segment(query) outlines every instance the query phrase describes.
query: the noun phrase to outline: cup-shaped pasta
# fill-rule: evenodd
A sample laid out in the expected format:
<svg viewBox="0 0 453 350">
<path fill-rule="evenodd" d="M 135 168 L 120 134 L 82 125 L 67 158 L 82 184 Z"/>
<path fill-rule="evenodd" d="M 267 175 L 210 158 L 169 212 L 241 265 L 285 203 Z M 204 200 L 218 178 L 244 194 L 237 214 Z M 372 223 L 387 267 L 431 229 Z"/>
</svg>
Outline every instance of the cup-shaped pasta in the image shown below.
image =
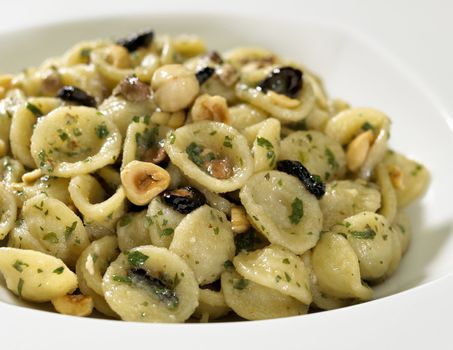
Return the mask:
<svg viewBox="0 0 453 350">
<path fill-rule="evenodd" d="M 144 245 L 148 245 L 152 244 L 150 237 L 149 230 L 150 223 L 148 218 L 146 216 L 148 211 L 144 210 L 136 213 L 128 213 L 118 220 L 117 225 L 116 232 L 118 240 L 118 244 L 119 248 L 122 252 L 126 252 L 135 247 Z"/>
<path fill-rule="evenodd" d="M 121 179 L 127 198 L 133 203 L 137 205 L 143 205 L 147 204 L 155 197 L 169 186 L 170 182 L 170 176 L 166 170 L 152 163 L 133 160 L 126 165 L 121 171 Z"/>
<path fill-rule="evenodd" d="M 231 311 L 230 307 L 226 304 L 224 296 L 222 290 L 218 291 L 205 288 L 201 288 L 199 291 L 199 304 L 193 315 L 195 317 L 200 319 L 200 322 L 206 322 L 217 319 L 226 315 Z"/>
<path fill-rule="evenodd" d="M 102 237 L 107 234 L 114 234 L 117 220 L 125 213 L 126 207 L 126 197 L 125 192 L 122 186 L 118 187 L 115 193 L 111 196 L 107 198 L 107 194 L 98 181 L 91 175 L 80 175 L 72 178 L 68 187 L 71 198 L 74 204 L 82 215 L 86 224 L 90 229 L 90 235 L 96 238 Z"/>
<path fill-rule="evenodd" d="M 106 41 L 98 40 L 94 41 L 83 41 L 79 42 L 68 49 L 64 52 L 62 59 L 62 64 L 65 66 L 72 66 L 82 64 L 90 64 L 90 55 L 92 50 L 99 48 L 104 47 L 108 44 Z"/>
<path fill-rule="evenodd" d="M 279 160 L 295 160 L 301 162 L 311 173 L 319 176 L 324 180 L 329 180 L 342 177 L 346 171 L 345 154 L 340 144 L 335 140 L 318 131 L 299 131 L 292 133 L 281 141 Z"/>
<path fill-rule="evenodd" d="M 25 172 L 23 165 L 18 161 L 8 156 L 0 158 L 0 181 L 4 183 L 9 184 L 20 181 L 21 177 Z"/>
<path fill-rule="evenodd" d="M 266 64 L 276 64 L 281 62 L 281 58 L 273 52 L 263 48 L 257 47 L 238 47 L 228 51 L 223 54 L 223 58 L 238 69 L 251 62 L 254 62 Z"/>
<path fill-rule="evenodd" d="M 34 160 L 41 170 L 45 173 L 60 177 L 70 177 L 91 172 L 104 166 L 115 162 L 121 152 L 121 136 L 116 126 L 109 119 L 98 113 L 96 109 L 82 106 L 72 107 L 59 107 L 38 122 L 31 138 L 31 152 Z"/>
<path fill-rule="evenodd" d="M 317 199 L 303 187 L 298 179 L 285 173 L 276 171 L 258 173 L 252 176 L 240 191 L 240 199 L 249 216 L 252 225 L 272 243 L 281 245 L 297 254 L 301 254 L 315 246 L 322 228 L 322 214 Z"/>
<path fill-rule="evenodd" d="M 84 316 L 88 316 L 92 313 L 94 305 L 93 300 L 90 296 L 86 296 L 82 294 L 76 294 L 70 295 L 59 296 L 51 300 L 52 304 L 57 312 L 62 314 L 82 317 Z"/>
<path fill-rule="evenodd" d="M 31 250 L 39 251 L 47 254 L 47 251 L 41 243 L 39 239 L 35 237 L 31 234 L 25 221 L 23 217 L 21 217 L 16 221 L 15 225 L 9 234 L 8 241 L 8 246 L 14 248 L 26 249 Z"/>
<path fill-rule="evenodd" d="M 137 118 L 128 127 L 124 143 L 122 165 L 123 169 L 129 162 L 136 160 L 158 164 L 168 159 L 164 149 L 163 148 L 163 141 L 170 130 L 170 128 L 149 123 L 149 118 Z"/>
<path fill-rule="evenodd" d="M 308 310 L 308 306 L 302 303 L 298 300 L 286 294 L 281 293 L 277 290 L 263 286 L 252 281 L 245 279 L 235 271 L 226 270 L 221 277 L 222 290 L 225 297 L 226 304 L 238 315 L 248 320 L 258 320 L 301 315 L 306 314 Z"/>
<path fill-rule="evenodd" d="M 307 117 L 307 116 L 314 107 L 315 99 L 314 91 L 310 82 L 304 81 L 299 97 L 293 99 L 284 95 L 278 94 L 270 90 L 265 93 L 254 87 L 251 87 L 243 83 L 238 83 L 236 86 L 236 94 L 239 99 L 247 102 L 261 109 L 266 112 L 271 116 L 278 119 L 284 124 L 296 122 L 300 121 Z"/>
<path fill-rule="evenodd" d="M 370 212 L 363 212 L 344 219 L 342 223 L 332 228 L 332 232 L 344 234 L 358 258 L 359 262 L 361 278 L 365 280 L 375 280 L 384 276 L 387 272 L 394 255 L 393 248 L 394 246 L 392 237 L 395 233 L 391 231 L 389 222 L 381 215 Z"/>
<path fill-rule="evenodd" d="M 313 109 L 307 116 L 303 121 L 305 124 L 306 128 L 310 130 L 323 131 L 330 117 L 329 113 L 326 111 L 318 107 L 314 107 Z"/>
<path fill-rule="evenodd" d="M 342 235 L 329 232 L 325 232 L 322 236 L 313 251 L 312 260 L 313 269 L 317 279 L 320 291 L 334 297 L 342 299 L 355 298 L 362 300 L 369 300 L 372 296 L 372 290 L 363 284 L 361 279 L 359 262 L 356 254 L 347 239 Z"/>
<path fill-rule="evenodd" d="M 381 207 L 381 195 L 379 191 L 362 180 L 350 181 L 352 180 L 338 180 L 327 183 L 325 194 L 319 202 L 321 210 L 323 214 L 323 229 L 327 230 L 335 224 L 340 223 L 346 218 L 353 215 L 364 211 L 375 212 Z"/>
<path fill-rule="evenodd" d="M 82 292 L 83 293 L 92 297 L 96 309 L 103 313 L 114 317 L 116 316 L 105 301 L 102 287 L 103 275 L 112 261 L 116 259 L 119 253 L 116 236 L 107 236 L 93 242 L 83 251 L 78 260 L 76 266 L 76 271 L 79 282 L 79 287 Z"/>
<path fill-rule="evenodd" d="M 312 251 L 308 251 L 303 254 L 302 258 L 304 262 L 305 266 L 309 271 L 310 277 L 310 289 L 312 296 L 314 306 L 315 305 L 319 308 L 323 310 L 331 310 L 347 306 L 353 303 L 354 299 L 341 299 L 333 297 L 325 293 L 320 291 L 318 284 L 318 280 L 314 272 L 312 264 Z"/>
<path fill-rule="evenodd" d="M 0 182 L 0 240 L 3 240 L 13 228 L 16 220 L 17 214 L 17 207 L 15 199 L 12 193 L 10 193 Z"/>
<path fill-rule="evenodd" d="M 22 211 L 26 224 L 31 234 L 37 239 L 47 252 L 63 260 L 68 266 L 73 267 L 81 253 L 89 243 L 88 236 L 81 220 L 77 215 L 63 203 L 56 199 L 50 198 L 43 194 L 33 197 L 25 202 Z"/>
<path fill-rule="evenodd" d="M 81 64 L 68 67 L 63 67 L 58 69 L 58 75 L 61 82 L 61 86 L 74 86 L 84 91 L 89 95 L 95 98 L 98 103 L 104 99 L 107 93 L 105 85 L 101 75 L 95 68 L 93 65 L 88 65 Z"/>
<path fill-rule="evenodd" d="M 119 171 L 112 166 L 110 165 L 109 165 L 102 168 L 97 171 L 97 175 L 99 175 L 107 185 L 110 188 L 116 188 L 121 185 L 121 180 Z"/>
<path fill-rule="evenodd" d="M 225 268 L 224 265 L 225 261 L 234 259 L 235 247 L 231 224 L 223 213 L 206 205 L 204 205 L 187 215 L 175 229 L 174 236 L 169 248 L 173 252 L 182 257 L 192 269 L 199 284 L 203 285 L 211 283 L 218 279 Z"/>
<path fill-rule="evenodd" d="M 173 163 L 181 169 L 185 175 L 214 192 L 221 193 L 232 191 L 241 188 L 253 172 L 253 159 L 245 137 L 233 128 L 223 123 L 205 121 L 197 123 L 186 125 L 168 134 L 165 143 L 165 149 Z"/>
<path fill-rule="evenodd" d="M 204 195 L 206 199 L 206 203 L 210 206 L 222 212 L 229 217 L 230 217 L 233 204 L 227 199 L 218 194 L 208 190 L 194 181 L 189 181 L 190 185 L 194 187 L 200 191 Z"/>
<path fill-rule="evenodd" d="M 405 254 L 409 246 L 411 239 L 412 232 L 410 220 L 408 216 L 405 212 L 401 211 L 396 215 L 391 227 L 398 237 L 399 237 L 401 245 L 400 244 L 402 254 Z"/>
<path fill-rule="evenodd" d="M 6 281 L 7 286 L 12 292 L 25 300 L 36 302 L 45 302 L 55 298 L 61 296 L 71 293 L 77 288 L 77 279 L 75 274 L 65 265 L 63 261 L 53 256 L 36 251 L 2 247 L 0 250 L 0 271 L 3 275 Z"/>
<path fill-rule="evenodd" d="M 309 272 L 306 268 L 302 259 L 292 252 L 276 245 L 271 245 L 262 249 L 251 252 L 241 252 L 234 258 L 233 263 L 237 271 L 242 277 L 269 288 L 277 290 L 284 294 L 289 295 L 308 306 L 312 301 L 309 283 Z"/>
<path fill-rule="evenodd" d="M 134 119 L 134 117 L 151 115 L 156 108 L 155 104 L 151 99 L 141 102 L 129 102 L 121 97 L 119 96 L 110 96 L 109 98 L 105 99 L 99 107 L 99 111 L 113 122 L 118 128 L 122 136 L 125 137 L 129 125 Z"/>
<path fill-rule="evenodd" d="M 27 100 L 27 102 L 18 107 L 13 116 L 11 126 L 10 134 L 11 150 L 14 157 L 26 166 L 33 169 L 38 163 L 33 157 L 30 151 L 31 139 L 36 124 L 40 117 L 46 115 L 57 107 L 61 105 L 61 101 L 56 98 L 40 97 L 38 98 L 31 98 Z"/>
<path fill-rule="evenodd" d="M 262 122 L 248 127 L 242 131 L 252 146 L 252 152 L 254 160 L 254 171 L 257 172 L 273 169 L 279 156 L 280 146 L 280 121 L 274 118 L 269 118 Z"/>
<path fill-rule="evenodd" d="M 375 173 L 376 181 L 379 187 L 381 195 L 381 205 L 378 212 L 379 214 L 384 216 L 391 225 L 396 215 L 398 206 L 396 193 L 391 181 L 391 179 L 388 171 L 384 164 L 378 164 L 375 169 Z"/>
<path fill-rule="evenodd" d="M 13 116 L 16 110 L 25 100 L 25 95 L 20 89 L 14 89 L 7 92 L 6 97 L 0 100 L 0 139 L 3 143 L 3 155 L 0 155 L 1 156 L 8 154 L 10 149 L 10 129 Z"/>
<path fill-rule="evenodd" d="M 149 226 L 148 228 L 151 241 L 153 245 L 160 247 L 168 248 L 173 238 L 173 235 L 176 228 L 185 216 L 164 203 L 162 201 L 160 197 L 156 197 L 150 202 L 148 209 L 146 219 Z"/>
<path fill-rule="evenodd" d="M 198 305 L 199 289 L 193 272 L 182 258 L 166 249 L 149 245 L 132 249 L 126 254 L 122 253 L 108 268 L 103 278 L 103 285 L 104 295 L 109 305 L 123 320 L 145 322 L 165 322 L 169 323 L 185 321 L 190 317 Z"/>
<path fill-rule="evenodd" d="M 227 124 L 231 125 L 238 130 L 240 130 L 258 123 L 264 121 L 267 117 L 265 112 L 255 107 L 244 103 L 242 103 L 229 107 L 229 116 Z"/>
<path fill-rule="evenodd" d="M 67 205 L 71 203 L 71 200 L 68 189 L 70 179 L 64 178 L 58 178 L 53 176 L 45 175 L 36 180 L 32 186 L 28 186 L 24 187 L 25 198 L 31 198 L 36 195 L 44 193 L 49 197 L 57 199 Z"/>
<path fill-rule="evenodd" d="M 346 145 L 351 143 L 351 147 L 354 146 L 354 150 L 348 150 L 348 153 L 356 153 L 361 155 L 363 147 L 368 147 L 366 154 L 356 170 L 361 178 L 369 178 L 373 169 L 383 158 L 387 150 L 387 144 L 389 136 L 390 122 L 389 118 L 383 113 L 377 110 L 370 108 L 351 108 L 342 111 L 329 120 L 326 126 L 325 131 L 326 135 L 336 140 L 342 145 Z M 371 131 L 374 139 L 370 142 L 362 139 L 360 134 L 369 132 Z M 357 145 L 352 145 L 357 138 Z M 352 154 L 349 158 L 355 158 Z"/>
<path fill-rule="evenodd" d="M 424 195 L 430 182 L 430 174 L 426 167 L 419 163 L 396 152 L 391 151 L 386 154 L 384 159 L 384 163 L 386 166 L 396 193 L 398 208 L 403 208 Z"/>
</svg>

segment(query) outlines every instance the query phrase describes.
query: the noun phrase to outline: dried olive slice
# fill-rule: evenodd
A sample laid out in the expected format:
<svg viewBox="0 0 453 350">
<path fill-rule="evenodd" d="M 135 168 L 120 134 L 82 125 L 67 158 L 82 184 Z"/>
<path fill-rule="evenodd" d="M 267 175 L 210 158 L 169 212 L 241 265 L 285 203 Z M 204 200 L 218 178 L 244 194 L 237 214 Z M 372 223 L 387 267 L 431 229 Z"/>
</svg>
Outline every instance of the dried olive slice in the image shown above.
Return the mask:
<svg viewBox="0 0 453 350">
<path fill-rule="evenodd" d="M 303 80 L 303 72 L 297 69 L 290 67 L 283 67 L 279 68 L 276 68 L 270 73 L 271 74 L 256 86 L 264 92 L 271 90 L 277 93 L 285 95 L 292 98 L 296 97 L 302 88 Z"/>
<path fill-rule="evenodd" d="M 314 195 L 317 199 L 321 199 L 325 193 L 325 184 L 319 179 L 315 176 L 310 174 L 310 172 L 298 161 L 286 160 L 282 160 L 277 163 L 277 169 L 290 175 L 297 177 L 303 184 L 308 191 Z"/>
<path fill-rule="evenodd" d="M 206 67 L 201 69 L 196 72 L 195 75 L 200 85 L 201 85 L 205 82 L 214 74 L 215 70 L 214 68 L 208 66 Z"/>
<path fill-rule="evenodd" d="M 96 107 L 96 102 L 95 98 L 88 94 L 84 91 L 74 86 L 64 86 L 57 92 L 57 97 L 65 101 L 73 102 L 82 105 L 90 107 Z"/>
<path fill-rule="evenodd" d="M 126 38 L 122 38 L 117 40 L 116 43 L 126 48 L 129 52 L 133 52 L 142 47 L 145 47 L 149 45 L 152 41 L 154 36 L 154 32 L 150 30 L 131 35 Z"/>
<path fill-rule="evenodd" d="M 162 198 L 165 203 L 169 205 L 175 210 L 183 214 L 187 214 L 191 212 L 201 206 L 206 204 L 206 197 L 200 191 L 195 188 L 190 186 L 186 186 L 178 189 L 165 191 L 162 195 Z"/>
</svg>

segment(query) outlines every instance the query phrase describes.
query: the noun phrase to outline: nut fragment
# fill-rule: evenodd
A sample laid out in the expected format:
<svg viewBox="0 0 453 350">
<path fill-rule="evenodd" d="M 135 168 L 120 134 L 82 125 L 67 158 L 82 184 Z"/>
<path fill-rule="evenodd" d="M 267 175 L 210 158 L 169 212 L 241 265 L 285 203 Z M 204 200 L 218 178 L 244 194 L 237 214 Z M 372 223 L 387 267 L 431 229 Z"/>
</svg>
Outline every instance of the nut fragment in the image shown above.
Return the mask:
<svg viewBox="0 0 453 350">
<path fill-rule="evenodd" d="M 394 188 L 400 190 L 404 188 L 404 175 L 402 171 L 399 166 L 393 165 L 389 165 L 387 168 L 390 178 L 391 181 Z"/>
<path fill-rule="evenodd" d="M 237 234 L 242 233 L 243 233 L 249 230 L 250 226 L 250 222 L 248 220 L 246 212 L 244 208 L 239 206 L 236 206 L 231 208 L 231 217 L 232 231 Z"/>
<path fill-rule="evenodd" d="M 234 171 L 232 166 L 229 160 L 227 159 L 214 159 L 212 160 L 204 161 L 203 166 L 210 175 L 216 178 L 221 180 L 230 178 L 234 175 Z"/>
<path fill-rule="evenodd" d="M 175 112 L 188 107 L 193 102 L 199 91 L 199 84 L 195 76 L 195 74 L 183 66 L 178 64 L 172 64 L 168 65 L 165 65 L 156 70 L 152 78 L 151 87 L 155 94 L 155 100 L 158 106 L 165 112 Z"/>
<path fill-rule="evenodd" d="M 221 96 L 212 96 L 205 94 L 203 94 L 196 99 L 194 103 L 191 111 L 192 117 L 194 121 L 209 120 L 217 121 L 227 123 L 229 114 L 228 106 L 225 98 Z"/>
<path fill-rule="evenodd" d="M 94 305 L 91 296 L 86 296 L 82 294 L 75 295 L 67 295 L 61 296 L 51 300 L 52 303 L 56 311 L 62 314 L 68 315 L 79 316 L 87 316 L 91 314 L 93 310 Z"/>
<path fill-rule="evenodd" d="M 185 113 L 184 111 L 177 111 L 179 112 L 172 113 L 168 121 L 167 126 L 171 128 L 176 129 L 184 125 L 185 119 L 186 118 Z"/>
<path fill-rule="evenodd" d="M 170 182 L 170 176 L 166 170 L 152 163 L 145 162 L 134 160 L 127 164 L 121 172 L 121 180 L 125 190 L 127 198 L 133 203 L 137 205 L 143 205 L 147 204 L 156 196 L 167 188 Z"/>
<path fill-rule="evenodd" d="M 346 159 L 347 165 L 349 170 L 353 172 L 357 171 L 361 167 L 365 160 L 368 154 L 371 144 L 374 140 L 374 136 L 373 131 L 369 130 L 362 133 L 355 137 L 350 143 L 347 148 L 346 155 Z"/>
<path fill-rule="evenodd" d="M 148 85 L 141 81 L 135 75 L 131 75 L 124 78 L 115 88 L 112 93 L 114 96 L 121 95 L 128 101 L 131 102 L 141 102 L 145 101 L 149 98 L 150 94 L 150 90 Z"/>
</svg>

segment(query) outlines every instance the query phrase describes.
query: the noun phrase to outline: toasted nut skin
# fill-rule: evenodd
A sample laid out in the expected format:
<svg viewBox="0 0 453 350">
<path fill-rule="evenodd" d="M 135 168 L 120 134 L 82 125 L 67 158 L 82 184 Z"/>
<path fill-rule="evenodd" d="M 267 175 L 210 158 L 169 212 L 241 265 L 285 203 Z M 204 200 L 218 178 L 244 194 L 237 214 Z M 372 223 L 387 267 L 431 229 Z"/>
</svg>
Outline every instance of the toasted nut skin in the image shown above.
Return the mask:
<svg viewBox="0 0 453 350">
<path fill-rule="evenodd" d="M 206 120 L 211 120 L 220 122 L 227 123 L 229 115 L 228 105 L 225 98 L 221 96 L 211 96 L 207 94 L 203 94 L 196 99 L 191 110 L 192 119 L 195 121 Z"/>
<path fill-rule="evenodd" d="M 249 230 L 250 226 L 251 226 L 249 221 L 248 220 L 246 212 L 244 208 L 239 206 L 236 206 L 231 208 L 231 217 L 232 229 L 235 234 L 243 233 Z"/>
<path fill-rule="evenodd" d="M 125 190 L 127 198 L 133 203 L 137 205 L 143 205 L 147 204 L 156 196 L 167 188 L 170 183 L 170 175 L 166 170 L 152 163 L 145 162 L 134 160 L 127 164 L 121 172 L 121 181 Z"/>
<path fill-rule="evenodd" d="M 365 160 L 368 154 L 371 144 L 374 140 L 374 136 L 373 131 L 369 130 L 362 133 L 355 137 L 350 143 L 347 148 L 346 157 L 347 166 L 350 171 L 355 172 L 361 167 Z"/>
<path fill-rule="evenodd" d="M 56 311 L 62 314 L 68 315 L 79 316 L 88 316 L 92 313 L 94 305 L 91 296 L 86 296 L 82 294 L 78 294 L 76 295 L 67 295 L 55 298 L 51 300 L 52 303 Z"/>
<path fill-rule="evenodd" d="M 192 103 L 199 92 L 199 84 L 195 76 L 195 74 L 183 66 L 178 64 L 171 64 L 162 66 L 154 72 L 151 83 L 152 90 L 154 91 L 154 97 L 157 104 L 164 112 L 176 112 L 188 107 Z"/>
<path fill-rule="evenodd" d="M 106 56 L 106 61 L 112 65 L 118 68 L 128 68 L 131 66 L 131 62 L 128 50 L 122 46 L 118 45 L 112 45 L 107 49 Z"/>
</svg>

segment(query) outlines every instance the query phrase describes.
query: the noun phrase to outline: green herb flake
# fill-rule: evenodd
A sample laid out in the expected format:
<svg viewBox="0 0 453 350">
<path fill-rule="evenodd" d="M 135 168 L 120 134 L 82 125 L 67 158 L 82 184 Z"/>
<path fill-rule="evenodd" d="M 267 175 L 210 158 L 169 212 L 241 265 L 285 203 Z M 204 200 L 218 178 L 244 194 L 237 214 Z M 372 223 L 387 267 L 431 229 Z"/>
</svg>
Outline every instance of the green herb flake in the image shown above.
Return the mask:
<svg viewBox="0 0 453 350">
<path fill-rule="evenodd" d="M 140 117 L 138 116 L 133 116 L 132 121 L 136 123 L 139 123 L 140 119 Z"/>
<path fill-rule="evenodd" d="M 166 228 L 162 230 L 160 234 L 161 237 L 166 236 L 172 235 L 174 233 L 174 229 L 172 228 Z"/>
<path fill-rule="evenodd" d="M 270 159 L 271 166 L 275 160 L 276 155 L 275 157 L 274 147 L 272 143 L 268 140 L 265 138 L 261 137 L 257 137 L 256 141 L 258 146 L 265 148 L 268 152 L 266 153 L 266 157 L 269 161 Z"/>
<path fill-rule="evenodd" d="M 275 278 L 275 280 L 278 284 L 282 278 L 280 275 L 277 275 Z"/>
<path fill-rule="evenodd" d="M 149 257 L 139 251 L 128 252 L 128 260 L 129 264 L 135 267 L 138 267 L 142 265 Z"/>
<path fill-rule="evenodd" d="M 287 272 L 283 273 L 285 274 L 285 278 L 287 282 L 291 282 L 291 278 Z"/>
<path fill-rule="evenodd" d="M 43 116 L 44 115 L 42 111 L 35 105 L 29 102 L 28 102 L 26 106 L 27 109 L 31 112 L 38 118 Z"/>
<path fill-rule="evenodd" d="M 374 239 L 375 235 L 376 237 L 376 232 L 373 230 L 368 226 L 364 231 L 349 231 L 349 234 L 355 238 L 360 239 Z"/>
<path fill-rule="evenodd" d="M 232 142 L 233 138 L 231 136 L 227 135 L 226 135 L 224 139 L 223 146 L 229 148 L 233 148 L 233 146 Z"/>
<path fill-rule="evenodd" d="M 234 266 L 231 260 L 226 260 L 223 265 L 225 269 L 229 269 L 234 267 Z"/>
<path fill-rule="evenodd" d="M 288 217 L 290 221 L 293 225 L 297 225 L 300 221 L 304 215 L 303 204 L 302 200 L 300 200 L 297 196 L 292 203 L 291 205 L 292 209 L 292 214 Z"/>
<path fill-rule="evenodd" d="M 241 278 L 241 279 L 235 281 L 233 285 L 233 288 L 238 290 L 242 290 L 246 288 L 250 282 L 246 279 Z"/>
<path fill-rule="evenodd" d="M 24 284 L 24 280 L 21 278 L 19 278 L 17 289 L 18 295 L 20 297 L 22 297 L 22 292 Z"/>
<path fill-rule="evenodd" d="M 38 268 L 37 271 L 37 273 L 41 273 L 44 271 L 40 268 Z"/>
<path fill-rule="evenodd" d="M 72 226 L 67 226 L 66 225 L 64 233 L 65 239 L 67 242 L 68 240 L 75 230 L 77 225 L 77 222 L 75 221 L 70 225 Z"/>
<path fill-rule="evenodd" d="M 327 161 L 329 165 L 332 169 L 338 169 L 339 167 L 338 161 L 337 163 L 334 153 L 329 149 L 331 148 L 325 148 L 325 152 L 324 152 L 327 159 Z"/>
<path fill-rule="evenodd" d="M 61 266 L 59 267 L 52 271 L 52 272 L 57 274 L 59 275 L 63 273 L 64 269 L 64 268 L 65 267 Z"/>
<path fill-rule="evenodd" d="M 186 148 L 186 152 L 188 156 L 189 159 L 198 166 L 202 166 L 204 162 L 204 160 L 201 154 L 203 152 L 204 148 L 194 142 L 191 142 Z"/>
<path fill-rule="evenodd" d="M 109 131 L 105 123 L 103 122 L 95 127 L 95 131 L 98 138 L 102 139 L 106 138 L 109 134 Z"/>
<path fill-rule="evenodd" d="M 211 136 L 215 135 L 217 132 L 216 130 L 212 131 L 208 134 Z"/>
<path fill-rule="evenodd" d="M 286 264 L 290 264 L 290 262 L 288 258 L 284 258 L 282 261 L 282 263 Z"/>
<path fill-rule="evenodd" d="M 41 238 L 44 240 L 52 244 L 56 244 L 59 243 L 59 240 L 56 233 L 54 232 L 50 232 L 46 234 Z"/>
<path fill-rule="evenodd" d="M 17 271 L 21 272 L 23 271 L 23 267 L 27 267 L 29 266 L 28 264 L 23 262 L 20 260 L 16 260 L 14 264 L 12 265 Z"/>
<path fill-rule="evenodd" d="M 375 127 L 370 123 L 367 121 L 368 122 L 364 122 L 361 127 L 362 130 L 367 131 L 369 130 L 374 131 Z"/>
<path fill-rule="evenodd" d="M 130 285 L 132 282 L 131 278 L 127 276 L 115 275 L 113 275 L 112 278 L 113 281 L 120 283 L 125 283 Z"/>
<path fill-rule="evenodd" d="M 132 220 L 132 217 L 130 215 L 126 214 L 127 215 L 122 216 L 119 221 L 119 226 L 122 227 L 126 226 L 130 224 Z"/>
<path fill-rule="evenodd" d="M 57 130 L 59 138 L 63 141 L 65 141 L 69 139 L 69 135 L 62 129 L 59 129 Z"/>
<path fill-rule="evenodd" d="M 80 52 L 80 57 L 83 58 L 88 59 L 90 58 L 91 48 L 82 48 Z"/>
<path fill-rule="evenodd" d="M 219 227 L 214 227 L 213 230 L 215 235 L 218 235 L 220 231 L 219 232 Z"/>
<path fill-rule="evenodd" d="M 78 137 L 82 135 L 82 134 L 81 130 L 77 128 L 73 128 L 72 131 L 74 136 Z"/>
<path fill-rule="evenodd" d="M 170 133 L 168 137 L 169 141 L 169 142 L 171 145 L 175 143 L 176 139 L 176 135 L 172 132 L 173 133 Z"/>
</svg>

